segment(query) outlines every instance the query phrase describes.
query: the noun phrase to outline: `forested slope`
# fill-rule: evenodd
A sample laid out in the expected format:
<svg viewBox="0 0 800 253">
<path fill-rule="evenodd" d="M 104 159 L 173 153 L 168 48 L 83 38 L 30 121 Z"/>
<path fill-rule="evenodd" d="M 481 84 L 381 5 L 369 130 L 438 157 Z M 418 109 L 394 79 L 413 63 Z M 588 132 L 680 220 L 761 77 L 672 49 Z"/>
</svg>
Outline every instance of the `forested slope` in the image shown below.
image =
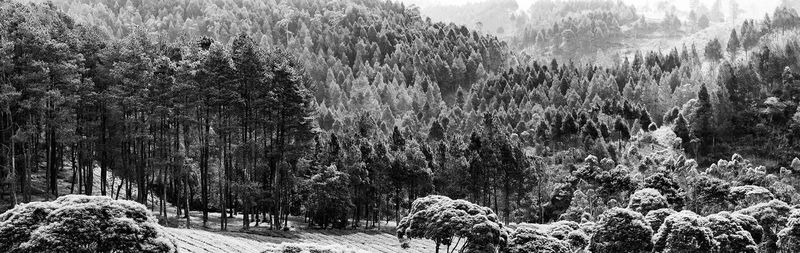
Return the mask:
<svg viewBox="0 0 800 253">
<path fill-rule="evenodd" d="M 678 169 L 705 167 L 736 152 L 771 163 L 762 171 L 776 173 L 798 156 L 796 104 L 797 29 L 799 17 L 793 9 L 779 9 L 765 20 L 745 22 L 736 32 L 744 35 L 741 43 L 721 43 L 717 41 L 660 52 L 641 52 L 607 67 L 531 58 L 509 52 L 503 42 L 460 26 L 429 22 L 416 11 L 395 3 L 378 1 L 220 1 L 61 1 L 52 6 L 2 2 L 0 69 L 3 92 L 2 134 L 4 174 L 12 174 L 10 182 L 26 196 L 31 172 L 43 168 L 54 176 L 58 170 L 72 169 L 79 182 L 90 182 L 93 165 L 126 179 L 125 188 L 139 188 L 141 203 L 150 193 L 188 209 L 244 213 L 245 224 L 266 220 L 275 228 L 285 227 L 288 214 L 305 216 L 318 227 L 373 226 L 380 220 L 400 218 L 416 198 L 435 193 L 492 207 L 503 222 L 527 221 L 546 222 L 588 213 L 593 216 L 628 200 L 629 195 L 652 180 L 682 180 L 691 176 Z M 695 196 L 684 198 L 669 182 L 670 197 L 699 212 L 706 199 Z M 708 181 L 680 181 L 680 189 L 700 192 Z M 578 210 L 571 203 L 579 190 L 590 203 Z M 92 185 L 78 183 L 82 193 L 92 193 Z M 791 204 L 794 192 L 781 197 Z M 773 181 L 757 181 L 771 188 Z"/>
</svg>

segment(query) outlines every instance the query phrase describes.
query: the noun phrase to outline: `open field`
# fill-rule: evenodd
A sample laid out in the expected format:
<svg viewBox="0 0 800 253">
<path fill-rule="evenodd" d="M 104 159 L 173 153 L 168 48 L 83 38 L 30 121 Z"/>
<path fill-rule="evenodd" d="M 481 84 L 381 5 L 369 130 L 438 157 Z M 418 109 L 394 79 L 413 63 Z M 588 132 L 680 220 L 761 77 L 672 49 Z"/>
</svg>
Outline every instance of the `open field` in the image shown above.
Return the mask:
<svg viewBox="0 0 800 253">
<path fill-rule="evenodd" d="M 216 233 L 202 230 L 192 229 L 166 228 L 166 230 L 175 241 L 181 252 L 260 252 L 278 249 L 283 245 L 313 245 L 334 247 L 342 252 L 433 252 L 433 242 L 418 240 L 412 241 L 410 249 L 402 249 L 396 237 L 388 233 L 378 232 L 347 230 L 292 231 L 279 233 L 286 237 L 277 237 L 270 235 L 262 235 L 254 233 L 228 232 L 222 232 Z"/>
</svg>

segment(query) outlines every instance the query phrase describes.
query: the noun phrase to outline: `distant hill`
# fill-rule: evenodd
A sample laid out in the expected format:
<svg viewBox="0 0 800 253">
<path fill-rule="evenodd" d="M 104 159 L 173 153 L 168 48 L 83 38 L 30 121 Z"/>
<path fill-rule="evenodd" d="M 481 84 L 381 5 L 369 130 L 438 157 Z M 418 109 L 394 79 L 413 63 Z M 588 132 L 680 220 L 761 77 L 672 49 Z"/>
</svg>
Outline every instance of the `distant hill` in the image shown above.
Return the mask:
<svg viewBox="0 0 800 253">
<path fill-rule="evenodd" d="M 421 14 L 429 17 L 435 21 L 440 21 L 448 23 L 452 22 L 457 24 L 461 24 L 474 29 L 501 37 L 513 35 L 516 30 L 527 22 L 526 15 L 518 12 L 519 6 L 515 0 L 492 0 L 465 4 L 456 6 L 450 5 L 429 5 L 421 8 Z"/>
</svg>

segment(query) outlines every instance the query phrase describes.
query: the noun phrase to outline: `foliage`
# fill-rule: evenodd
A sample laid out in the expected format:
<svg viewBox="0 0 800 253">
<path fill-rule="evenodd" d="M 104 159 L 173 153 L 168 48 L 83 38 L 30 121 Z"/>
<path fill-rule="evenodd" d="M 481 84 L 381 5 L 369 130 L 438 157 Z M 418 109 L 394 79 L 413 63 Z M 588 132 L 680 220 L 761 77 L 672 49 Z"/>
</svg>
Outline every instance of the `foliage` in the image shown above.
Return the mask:
<svg viewBox="0 0 800 253">
<path fill-rule="evenodd" d="M 706 227 L 707 219 L 692 212 L 686 210 L 673 214 L 666 218 L 656 234 L 653 237 L 653 252 L 717 252 L 719 249 L 719 244 L 715 239 L 712 230 Z"/>
<path fill-rule="evenodd" d="M 800 216 L 800 213 L 795 211 L 789 216 L 788 221 L 786 228 L 782 229 L 777 235 L 778 238 L 777 245 L 779 252 L 795 252 L 800 250 L 800 231 L 798 227 L 800 224 L 798 224 Z"/>
<path fill-rule="evenodd" d="M 710 41 L 709 41 L 704 50 L 704 56 L 708 59 L 713 61 L 717 61 L 723 58 L 722 52 L 722 47 L 719 41 L 720 40 L 715 39 Z"/>
<path fill-rule="evenodd" d="M 757 220 L 759 225 L 763 228 L 763 236 L 759 248 L 760 251 L 773 252 L 777 252 L 777 233 L 786 227 L 790 216 L 794 209 L 784 202 L 777 200 L 773 200 L 766 203 L 762 203 L 736 211 L 735 213 L 747 215 L 751 216 Z"/>
<path fill-rule="evenodd" d="M 349 190 L 349 179 L 347 174 L 338 170 L 334 165 L 324 168 L 304 183 L 308 190 L 309 194 L 308 199 L 304 206 L 309 213 L 312 223 L 324 228 L 331 224 L 336 228 L 342 228 L 346 225 L 349 212 L 353 206 L 351 196 Z"/>
<path fill-rule="evenodd" d="M 671 207 L 675 209 L 682 209 L 686 195 L 683 188 L 680 187 L 672 175 L 674 174 L 665 171 L 657 171 L 644 179 L 643 187 L 655 189 L 664 196 Z"/>
<path fill-rule="evenodd" d="M 103 196 L 65 195 L 51 202 L 33 202 L 20 205 L 0 215 L 0 234 L 4 239 L 0 245 L 0 250 L 7 252 L 37 252 L 52 251 L 75 252 L 107 252 L 126 251 L 149 252 L 176 252 L 175 245 L 165 234 L 161 227 L 145 206 L 132 201 L 116 200 Z"/>
<path fill-rule="evenodd" d="M 651 188 L 644 188 L 633 193 L 630 197 L 630 201 L 627 208 L 639 212 L 645 216 L 651 211 L 667 207 L 668 205 L 667 199 L 662 195 L 655 189 Z"/>
<path fill-rule="evenodd" d="M 398 225 L 397 230 L 397 238 L 402 241 L 413 238 L 424 238 L 434 240 L 437 245 L 437 250 L 439 244 L 450 245 L 455 237 L 463 238 L 467 240 L 462 247 L 466 250 L 478 250 L 503 247 L 506 243 L 508 235 L 502 224 L 497 222 L 497 216 L 491 209 L 474 204 L 464 200 L 453 200 L 447 197 L 436 195 L 432 195 L 417 199 L 413 202 L 408 216 L 404 217 Z"/>
<path fill-rule="evenodd" d="M 520 227 L 510 234 L 508 246 L 502 250 L 505 252 L 513 253 L 532 252 L 564 253 L 573 252 L 570 247 L 570 245 L 563 241 L 543 233 L 535 229 L 523 227 Z"/>
<path fill-rule="evenodd" d="M 661 226 L 667 218 L 673 214 L 678 213 L 674 209 L 668 208 L 663 208 L 661 209 L 653 210 L 647 213 L 644 218 L 645 220 L 650 226 L 654 231 L 658 231 Z"/>
<path fill-rule="evenodd" d="M 768 202 L 774 199 L 774 195 L 767 189 L 763 187 L 751 185 L 745 185 L 743 186 L 738 186 L 730 188 L 730 197 L 732 201 L 740 205 L 745 207 Z"/>
<path fill-rule="evenodd" d="M 589 246 L 589 251 L 598 253 L 611 252 L 648 252 L 652 249 L 653 244 L 650 240 L 653 233 L 652 229 L 641 214 L 627 209 L 617 208 L 612 208 L 602 214 L 596 226 L 596 230 L 591 239 Z"/>
<path fill-rule="evenodd" d="M 755 253 L 758 249 L 757 243 L 755 242 L 751 233 L 740 225 L 739 218 L 740 216 L 733 215 L 729 212 L 722 212 L 706 216 L 707 222 L 706 226 L 710 228 L 713 233 L 715 239 L 719 244 L 719 252 L 750 252 Z"/>
</svg>

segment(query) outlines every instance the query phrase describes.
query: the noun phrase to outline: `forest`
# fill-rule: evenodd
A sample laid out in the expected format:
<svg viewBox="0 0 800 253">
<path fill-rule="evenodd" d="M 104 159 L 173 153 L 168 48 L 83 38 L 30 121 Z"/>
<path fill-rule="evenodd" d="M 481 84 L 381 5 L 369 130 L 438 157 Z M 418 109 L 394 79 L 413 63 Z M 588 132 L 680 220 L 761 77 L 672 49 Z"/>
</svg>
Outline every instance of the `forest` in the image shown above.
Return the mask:
<svg viewBox="0 0 800 253">
<path fill-rule="evenodd" d="M 390 1 L 362 0 L 328 1 L 179 0 L 175 1 L 110 0 L 64 0 L 40 3 L 0 0 L 0 169 L 2 210 L 32 201 L 34 174 L 44 170 L 47 200 L 66 194 L 100 195 L 135 201 L 160 211 L 159 217 L 187 217 L 189 212 L 201 210 L 204 227 L 210 216 L 221 218 L 218 229 L 227 230 L 227 218 L 241 217 L 244 231 L 265 222 L 273 230 L 285 229 L 291 217 L 301 217 L 317 228 L 375 228 L 395 221 L 398 239 L 425 238 L 469 252 L 578 252 L 675 252 L 792 252 L 799 249 L 797 173 L 800 169 L 800 43 L 800 16 L 792 6 L 782 6 L 758 20 L 747 19 L 732 29 L 729 37 L 657 51 L 637 51 L 608 65 L 540 58 L 515 51 L 519 43 L 568 51 L 598 45 L 595 39 L 626 34 L 622 24 L 637 24 L 635 29 L 679 29 L 681 21 L 669 16 L 663 25 L 647 26 L 634 10 L 614 1 L 584 0 L 557 4 L 576 13 L 545 27 L 521 29 L 512 43 L 461 24 L 434 22 L 413 6 Z M 59 192 L 59 181 L 70 182 L 69 192 Z M 169 204 L 179 207 L 176 214 L 166 213 Z M 693 239 L 691 246 L 672 237 Z M 574 40 L 577 35 L 594 39 Z"/>
</svg>

